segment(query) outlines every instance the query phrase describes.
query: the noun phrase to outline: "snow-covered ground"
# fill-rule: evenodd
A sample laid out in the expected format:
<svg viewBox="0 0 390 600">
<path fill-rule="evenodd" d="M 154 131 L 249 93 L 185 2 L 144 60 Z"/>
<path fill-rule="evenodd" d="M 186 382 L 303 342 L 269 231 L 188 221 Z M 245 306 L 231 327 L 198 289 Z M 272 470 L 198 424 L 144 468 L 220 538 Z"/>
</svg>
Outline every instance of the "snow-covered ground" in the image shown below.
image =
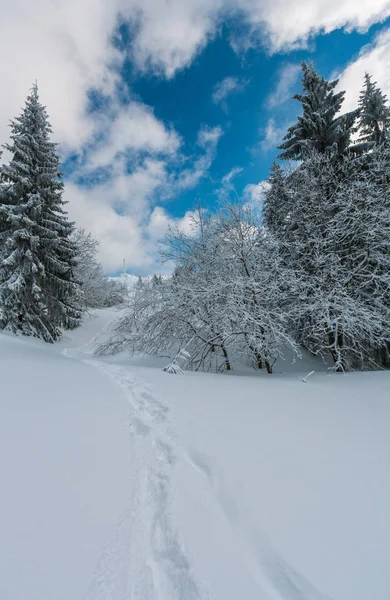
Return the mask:
<svg viewBox="0 0 390 600">
<path fill-rule="evenodd" d="M 326 600 L 382 600 L 390 594 L 390 372 L 329 375 L 317 371 L 304 385 L 295 372 L 283 365 L 284 373 L 271 376 L 200 374 L 169 375 L 138 360 L 117 357 L 97 360 L 92 354 L 101 330 L 115 317 L 115 310 L 105 310 L 86 320 L 84 326 L 54 346 L 5 334 L 0 334 L 0 600 Z M 306 373 L 313 368 L 313 362 L 299 366 Z"/>
</svg>

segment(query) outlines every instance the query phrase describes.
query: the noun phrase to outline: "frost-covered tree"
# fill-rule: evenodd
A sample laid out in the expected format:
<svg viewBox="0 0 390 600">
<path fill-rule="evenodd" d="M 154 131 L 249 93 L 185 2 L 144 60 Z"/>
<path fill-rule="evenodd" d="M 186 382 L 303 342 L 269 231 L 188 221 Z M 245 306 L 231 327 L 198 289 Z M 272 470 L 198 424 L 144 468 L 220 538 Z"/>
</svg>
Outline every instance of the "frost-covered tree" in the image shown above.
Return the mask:
<svg viewBox="0 0 390 600">
<path fill-rule="evenodd" d="M 376 317 L 384 339 L 382 348 L 379 354 L 374 344 L 374 359 L 390 367 L 390 205 L 390 148 L 388 144 L 383 143 L 373 147 L 365 162 L 366 168 L 361 169 L 359 164 L 354 164 L 355 171 L 351 180 L 349 192 L 340 219 L 344 218 L 345 227 L 347 228 L 346 237 L 353 240 L 348 245 L 348 258 L 351 268 L 351 276 L 355 287 L 366 304 L 375 308 L 378 312 Z M 351 252 L 352 247 L 355 253 Z"/>
<path fill-rule="evenodd" d="M 272 373 L 272 365 L 278 358 L 282 357 L 287 348 L 295 352 L 297 348 L 288 332 L 288 308 L 291 291 L 296 285 L 294 274 L 281 259 L 278 245 L 271 231 L 263 227 L 258 211 L 249 207 L 227 203 L 221 209 L 216 217 L 216 234 L 222 242 L 223 251 L 220 255 L 218 270 L 221 274 L 221 284 L 225 289 L 225 303 L 224 311 L 229 323 L 229 333 L 232 337 L 235 353 L 239 353 L 250 360 L 254 366 L 266 369 L 268 373 Z"/>
<path fill-rule="evenodd" d="M 128 291 L 116 281 L 108 277 L 104 272 L 101 264 L 98 260 L 98 252 L 99 242 L 92 235 L 81 228 L 77 228 L 73 234 L 72 239 L 77 251 L 77 263 L 75 274 L 81 285 L 81 303 L 86 308 L 99 308 L 113 306 L 121 304 L 124 300 Z"/>
<path fill-rule="evenodd" d="M 73 225 L 68 219 L 62 197 L 64 187 L 56 144 L 50 141 L 51 130 L 46 110 L 39 101 L 36 84 L 27 99 L 21 115 L 11 122 L 11 143 L 4 146 L 12 154 L 9 164 L 1 166 L 0 175 L 2 184 L 0 202 L 0 245 L 4 248 L 0 266 L 0 287 L 1 327 L 25 334 L 40 337 L 49 343 L 60 338 L 62 327 L 70 329 L 79 326 L 81 315 L 78 305 L 79 286 L 74 274 L 76 266 L 76 250 L 71 239 Z"/>
<path fill-rule="evenodd" d="M 270 175 L 268 181 L 268 186 L 264 188 L 264 196 L 263 207 L 264 221 L 268 229 L 275 234 L 280 234 L 284 227 L 284 223 L 288 215 L 286 208 L 289 204 L 290 198 L 288 180 L 286 174 L 278 164 L 274 162 L 270 170 Z"/>
<path fill-rule="evenodd" d="M 365 170 L 351 157 L 346 157 L 342 164 L 334 162 L 331 155 L 315 152 L 295 171 L 288 176 L 289 195 L 280 214 L 283 224 L 278 233 L 279 249 L 285 263 L 294 272 L 299 291 L 291 295 L 290 317 L 295 338 L 312 352 L 324 355 L 331 354 L 336 370 L 343 371 L 355 366 L 371 366 L 374 357 L 389 339 L 389 320 L 390 276 L 388 255 L 390 223 L 390 206 L 387 182 L 383 177 L 384 166 L 388 160 L 387 150 L 382 149 L 372 159 L 372 168 Z"/>
<path fill-rule="evenodd" d="M 154 274 L 152 277 L 151 284 L 152 282 L 152 286 L 160 285 L 161 284 L 163 280 L 162 281 L 162 277 L 163 276 Z"/>
<path fill-rule="evenodd" d="M 303 114 L 285 136 L 280 158 L 301 160 L 301 164 L 288 174 L 276 165 L 272 169 L 264 204 L 264 220 L 279 242 L 279 252 L 284 262 L 294 273 L 300 289 L 298 295 L 291 289 L 290 317 L 295 339 L 313 352 L 324 355 L 330 352 L 336 369 L 342 371 L 354 366 L 371 364 L 381 348 L 385 348 L 388 337 L 388 315 L 387 311 L 389 294 L 388 264 L 388 222 L 389 218 L 387 150 L 383 144 L 386 128 L 386 99 L 367 76 L 366 88 L 357 111 L 338 116 L 344 99 L 344 92 L 334 93 L 337 81 L 329 82 L 318 75 L 313 66 L 303 63 L 303 94 L 293 96 L 303 105 Z M 358 113 L 363 137 L 351 148 L 350 141 Z M 356 160 L 356 153 L 360 154 L 370 148 L 370 153 Z"/>
<path fill-rule="evenodd" d="M 387 98 L 378 87 L 376 82 L 372 82 L 372 77 L 366 72 L 363 89 L 360 94 L 359 103 L 359 118 L 358 125 L 360 132 L 359 142 L 360 146 L 367 150 L 376 145 L 380 145 L 389 139 L 390 129 L 390 109 L 387 103 Z"/>
<path fill-rule="evenodd" d="M 137 280 L 135 284 L 135 287 L 140 288 L 142 288 L 144 284 L 144 282 L 141 276 L 138 276 Z"/>
<path fill-rule="evenodd" d="M 343 156 L 349 147 L 354 124 L 358 114 L 358 110 L 352 111 L 342 115 L 338 115 L 344 100 L 345 92 L 334 93 L 338 80 L 330 82 L 318 74 L 312 63 L 307 64 L 303 61 L 302 66 L 303 75 L 302 80 L 303 94 L 294 94 L 293 98 L 302 104 L 303 115 L 299 116 L 297 122 L 289 128 L 283 142 L 279 147 L 282 151 L 278 158 L 284 159 L 303 160 L 313 150 L 322 153 L 331 152 L 334 157 Z"/>
<path fill-rule="evenodd" d="M 281 356 L 286 348 L 297 350 L 287 331 L 288 320 L 286 316 L 289 289 L 286 282 L 292 281 L 278 256 L 277 244 L 261 225 L 259 215 L 249 208 L 227 203 L 216 214 L 211 215 L 199 208 L 194 214 L 193 229 L 190 235 L 177 228 L 169 230 L 163 245 L 164 260 L 174 261 L 176 266 L 172 277 L 159 282 L 153 281 L 135 289 L 129 312 L 116 326 L 113 338 L 101 348 L 101 352 L 117 351 L 125 347 L 135 352 L 175 356 L 184 348 L 188 356 L 187 366 L 196 369 L 230 370 L 238 362 L 251 364 L 257 368 L 264 368 L 271 374 L 274 361 Z"/>
<path fill-rule="evenodd" d="M 216 240 L 212 234 L 211 219 L 199 208 L 194 214 L 192 235 L 188 235 L 176 228 L 169 231 L 165 240 L 163 253 L 166 260 L 175 260 L 176 267 L 171 278 L 165 280 L 155 277 L 149 282 L 144 281 L 143 286 L 136 286 L 129 313 L 117 327 L 116 345 L 121 339 L 132 351 L 153 354 L 168 354 L 175 356 L 179 350 L 190 345 L 189 351 L 191 355 L 189 366 L 194 369 L 230 369 L 231 365 L 217 308 L 222 303 L 215 263 Z"/>
</svg>

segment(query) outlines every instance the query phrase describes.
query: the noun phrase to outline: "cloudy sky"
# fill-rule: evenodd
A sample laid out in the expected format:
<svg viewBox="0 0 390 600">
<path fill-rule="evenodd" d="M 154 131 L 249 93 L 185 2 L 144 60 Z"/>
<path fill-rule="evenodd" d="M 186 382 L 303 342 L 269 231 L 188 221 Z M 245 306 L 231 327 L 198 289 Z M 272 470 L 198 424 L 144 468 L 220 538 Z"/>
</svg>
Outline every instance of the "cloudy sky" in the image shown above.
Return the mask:
<svg viewBox="0 0 390 600">
<path fill-rule="evenodd" d="M 206 206 L 214 206 L 223 190 L 251 201 L 259 193 L 258 182 L 265 179 L 270 165 L 277 152 L 275 148 L 297 113 L 298 104 L 288 98 L 299 89 L 300 61 L 312 59 L 319 71 L 327 77 L 339 76 L 341 89 L 347 90 L 345 110 L 355 107 L 364 72 L 369 71 L 390 96 L 390 0 L 33 0 L 17 0 L 3 4 L 0 29 L 2 91 L 0 97 L 0 142 L 8 141 L 10 118 L 18 115 L 32 83 L 37 79 L 41 100 L 47 107 L 63 160 L 70 217 L 100 240 L 100 257 L 107 272 L 118 272 L 125 257 L 129 272 L 143 275 L 159 271 L 157 241 L 172 221 L 188 228 L 191 208 L 198 199 Z"/>
</svg>

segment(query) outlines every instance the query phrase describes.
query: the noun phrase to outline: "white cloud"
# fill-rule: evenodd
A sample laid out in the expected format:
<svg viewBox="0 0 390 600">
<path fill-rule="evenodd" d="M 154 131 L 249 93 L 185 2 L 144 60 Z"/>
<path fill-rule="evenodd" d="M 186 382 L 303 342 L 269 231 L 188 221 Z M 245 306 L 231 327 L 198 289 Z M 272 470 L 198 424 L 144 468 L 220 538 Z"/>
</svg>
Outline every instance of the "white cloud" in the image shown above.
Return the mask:
<svg viewBox="0 0 390 600">
<path fill-rule="evenodd" d="M 269 150 L 274 149 L 279 145 L 282 139 L 286 132 L 286 127 L 277 127 L 274 118 L 270 118 L 265 129 L 264 136 L 260 143 L 261 149 L 265 152 Z"/>
<path fill-rule="evenodd" d="M 171 77 L 179 70 L 190 64 L 197 54 L 215 33 L 217 29 L 219 12 L 223 8 L 225 0 L 173 0 L 124 0 L 124 14 L 135 23 L 136 34 L 130 50 L 132 58 L 141 70 L 146 71 L 151 69 L 163 74 L 167 77 Z"/>
<path fill-rule="evenodd" d="M 124 257 L 132 267 L 142 266 L 150 264 L 142 238 L 142 230 L 139 224 L 140 220 L 134 215 L 121 215 L 117 213 L 112 205 L 106 199 L 106 190 L 103 185 L 92 188 L 84 188 L 71 183 L 67 183 L 65 197 L 70 201 L 69 210 L 71 218 L 75 219 L 78 225 L 84 227 L 100 240 L 99 257 L 107 271 L 112 272 L 117 271 Z"/>
<path fill-rule="evenodd" d="M 88 161 L 90 167 L 96 167 L 110 165 L 117 154 L 127 152 L 139 152 L 140 150 L 152 153 L 173 154 L 180 147 L 180 139 L 175 131 L 167 129 L 162 122 L 156 119 L 151 108 L 138 102 L 130 102 L 130 104 L 117 108 L 115 112 L 102 127 L 101 136 L 98 146 L 89 154 Z"/>
<path fill-rule="evenodd" d="M 145 275 L 160 271 L 164 271 L 164 267 L 158 265 L 158 242 L 165 234 L 170 225 L 176 225 L 184 231 L 189 232 L 191 228 L 191 211 L 187 212 L 183 217 L 175 218 L 169 215 L 166 209 L 158 205 L 152 208 L 147 200 L 147 190 L 142 183 L 138 188 L 132 178 L 133 190 L 136 189 L 138 206 L 127 205 L 128 211 L 117 212 L 115 204 L 107 200 L 109 188 L 113 185 L 98 185 L 92 188 L 85 188 L 72 183 L 68 183 L 65 196 L 70 202 L 70 217 L 76 220 L 78 225 L 84 227 L 94 235 L 100 241 L 99 258 L 107 272 L 113 273 L 119 270 L 124 257 L 129 271 L 138 274 Z M 110 190 L 110 199 L 121 197 L 121 187 L 118 181 L 114 182 L 114 189 Z M 157 179 L 155 183 L 157 187 L 161 182 Z M 129 190 L 127 184 L 124 189 Z"/>
<path fill-rule="evenodd" d="M 251 207 L 259 207 L 263 201 L 265 192 L 269 189 L 270 185 L 267 180 L 263 180 L 257 184 L 250 184 L 246 185 L 243 191 L 243 200 L 245 204 Z"/>
<path fill-rule="evenodd" d="M 223 134 L 223 130 L 220 126 L 210 127 L 206 126 L 202 126 L 199 132 L 197 138 L 197 144 L 203 148 L 210 148 L 214 149 L 216 146 L 220 138 Z"/>
<path fill-rule="evenodd" d="M 236 77 L 231 77 L 229 76 L 224 79 L 215 85 L 212 96 L 213 102 L 216 104 L 221 104 L 225 111 L 227 109 L 226 99 L 231 95 L 243 91 L 248 83 L 248 79 L 241 80 Z"/>
<path fill-rule="evenodd" d="M 203 149 L 203 153 L 195 159 L 192 165 L 188 168 L 184 168 L 180 173 L 176 183 L 177 189 L 187 189 L 195 187 L 198 182 L 205 176 L 215 158 L 217 147 L 219 140 L 223 134 L 222 128 L 218 126 L 212 127 L 202 126 L 197 137 L 197 145 Z"/>
<path fill-rule="evenodd" d="M 225 16 L 244 19 L 248 26 L 245 36 L 264 44 L 271 53 L 304 45 L 309 37 L 320 31 L 328 32 L 339 27 L 362 30 L 390 15 L 389 0 L 206 0 L 33 0 L 14 0 L 3 5 L 0 22 L 0 74 L 2 85 L 0 100 L 0 142 L 7 141 L 9 120 L 18 114 L 31 85 L 37 78 L 42 101 L 47 105 L 53 127 L 55 140 L 60 143 L 62 154 L 78 153 L 83 174 L 93 177 L 96 167 L 108 167 L 110 178 L 102 182 L 96 181 L 88 188 L 78 185 L 76 176 L 68 183 L 66 192 L 71 215 L 101 240 L 101 258 L 108 269 L 117 268 L 125 254 L 141 269 L 155 260 L 151 234 L 147 229 L 158 196 L 164 197 L 194 185 L 206 175 L 215 155 L 218 142 L 223 132 L 220 128 L 202 129 L 198 137 L 199 151 L 191 160 L 182 155 L 184 143 L 173 129 L 156 118 L 151 108 L 134 99 L 128 91 L 128 105 L 121 105 L 117 100 L 119 90 L 123 92 L 119 68 L 127 54 L 140 71 L 153 72 L 168 78 L 191 63 L 199 52 L 218 31 Z M 384 33 L 343 75 L 343 83 L 352 89 L 360 70 L 369 69 L 386 91 L 390 71 L 387 57 L 388 39 Z M 129 22 L 133 27 L 128 47 L 120 50 L 112 42 L 117 24 Z M 108 99 L 109 112 L 88 112 L 90 90 L 96 90 Z M 269 121 L 262 147 L 274 145 L 280 140 L 275 122 Z M 239 91 L 233 77 L 218 94 Z M 165 215 L 157 213 L 153 217 L 150 231 L 154 231 Z M 175 160 L 185 166 L 180 173 L 172 168 Z M 132 171 L 128 172 L 129 155 L 133 156 Z"/>
<path fill-rule="evenodd" d="M 233 167 L 222 179 L 222 184 L 225 186 L 231 184 L 232 180 L 237 176 L 243 171 L 243 167 Z"/>
<path fill-rule="evenodd" d="M 221 183 L 221 187 L 215 191 L 215 194 L 219 196 L 219 198 L 223 199 L 230 196 L 231 192 L 236 195 L 236 193 L 233 181 L 235 177 L 237 177 L 244 169 L 240 167 L 233 167 L 229 172 L 222 177 Z"/>
<path fill-rule="evenodd" d="M 321 31 L 328 32 L 340 27 L 362 30 L 390 15 L 390 4 L 388 0 L 274 0 L 136 0 L 68 0 L 64 2 L 49 0 L 15 0 L 3 5 L 0 26 L 0 73 L 3 92 L 0 96 L 0 139 L 6 139 L 8 119 L 17 114 L 33 81 L 38 80 L 43 99 L 48 106 L 57 140 L 69 148 L 77 149 L 89 139 L 99 125 L 93 117 L 86 114 L 87 91 L 94 87 L 110 95 L 118 81 L 115 68 L 124 58 L 111 42 L 117 22 L 126 21 L 134 25 L 128 52 L 140 70 L 155 70 L 169 78 L 188 65 L 216 32 L 224 17 L 241 16 L 247 23 L 250 30 L 273 52 L 304 45 L 309 37 Z"/>
<path fill-rule="evenodd" d="M 164 207 L 156 206 L 153 210 L 146 228 L 147 233 L 153 241 L 157 241 L 161 240 L 170 226 L 176 225 L 180 230 L 186 233 L 191 233 L 193 213 L 192 211 L 187 211 L 183 217 L 175 218 L 169 215 Z"/>
<path fill-rule="evenodd" d="M 357 105 L 359 93 L 363 86 L 365 71 L 373 76 L 373 80 L 377 81 L 383 92 L 390 96 L 390 27 L 380 33 L 370 45 L 363 47 L 357 59 L 350 63 L 342 73 L 341 72 L 338 88 L 347 91 L 343 107 L 343 111 L 353 110 Z"/>
<path fill-rule="evenodd" d="M 390 3 L 386 0 L 259 0 L 238 0 L 241 7 L 246 15 L 254 40 L 258 42 L 259 33 L 267 36 L 267 44 L 270 51 L 275 52 L 285 51 L 300 47 L 305 47 L 309 38 L 319 33 L 328 33 L 336 29 L 344 28 L 348 31 L 356 30 L 363 31 L 367 30 L 373 23 L 382 22 L 390 15 Z"/>
<path fill-rule="evenodd" d="M 268 97 L 266 103 L 269 108 L 275 108 L 283 103 L 291 97 L 291 90 L 297 81 L 301 71 L 301 66 L 298 64 L 288 63 L 283 65 L 278 74 L 277 73 L 278 82 L 273 92 Z"/>
<path fill-rule="evenodd" d="M 188 230 L 191 213 L 186 213 L 184 217 L 175 219 L 169 216 L 166 209 L 156 203 L 162 199 L 172 197 L 181 190 L 193 188 L 206 174 L 215 156 L 218 141 L 223 133 L 220 127 L 211 128 L 203 126 L 198 133 L 198 144 L 200 151 L 194 157 L 174 156 L 172 163 L 170 156 L 160 156 L 160 148 L 171 148 L 170 136 L 160 139 L 167 140 L 167 144 L 156 144 L 145 158 L 129 172 L 125 156 L 110 150 L 110 156 L 112 160 L 108 178 L 102 182 L 98 180 L 88 186 L 78 184 L 76 177 L 65 186 L 65 197 L 69 202 L 69 215 L 79 225 L 84 227 L 100 240 L 100 258 L 106 271 L 113 272 L 119 268 L 124 257 L 130 271 L 143 274 L 152 272 L 156 268 L 157 252 L 157 242 L 164 234 L 169 224 L 175 223 L 184 230 Z M 95 168 L 96 164 L 87 162 L 82 173 L 87 176 L 90 168 Z M 181 165 L 182 160 L 187 160 L 188 166 L 183 169 Z"/>
<path fill-rule="evenodd" d="M 248 28 L 243 35 L 243 42 L 262 43 L 272 52 L 277 52 L 305 46 L 310 37 L 321 32 L 328 33 L 336 29 L 344 27 L 349 31 L 355 29 L 363 31 L 375 22 L 383 21 L 390 13 L 390 6 L 387 0 L 212 0 L 124 0 L 122 10 L 124 15 L 133 19 L 137 26 L 134 42 L 131 48 L 132 56 L 142 70 L 154 69 L 171 78 L 177 70 L 189 65 L 199 51 L 218 30 L 219 25 L 225 17 L 241 18 L 246 21 Z"/>
<path fill-rule="evenodd" d="M 88 89 L 97 88 L 106 94 L 112 94 L 117 80 L 115 68 L 121 61 L 121 56 L 109 40 L 117 20 L 117 13 L 109 3 L 92 0 L 70 0 L 60 3 L 47 0 L 14 0 L 2 7 L 2 14 L 0 22 L 0 75 L 4 92 L 0 97 L 0 139 L 5 140 L 8 135 L 8 120 L 17 115 L 33 82 L 37 79 L 43 101 L 48 106 L 56 139 L 67 149 L 76 150 L 94 134 L 96 124 L 94 118 L 86 114 Z"/>
<path fill-rule="evenodd" d="M 124 257 L 130 271 L 139 274 L 147 274 L 154 271 L 157 256 L 156 237 L 150 238 L 148 230 L 152 212 L 144 194 L 146 190 L 142 186 L 137 190 L 138 210 L 134 207 L 127 212 L 117 212 L 115 204 L 107 200 L 108 185 L 104 185 L 87 188 L 68 183 L 65 196 L 70 202 L 69 212 L 71 217 L 76 220 L 77 224 L 84 227 L 94 235 L 100 241 L 99 258 L 107 272 L 114 272 L 118 270 Z M 113 181 L 116 189 L 111 190 L 111 199 L 116 198 L 116 194 L 122 192 L 118 188 L 117 182 Z M 156 234 L 156 217 L 151 228 Z M 160 228 L 162 234 L 166 231 Z"/>
</svg>

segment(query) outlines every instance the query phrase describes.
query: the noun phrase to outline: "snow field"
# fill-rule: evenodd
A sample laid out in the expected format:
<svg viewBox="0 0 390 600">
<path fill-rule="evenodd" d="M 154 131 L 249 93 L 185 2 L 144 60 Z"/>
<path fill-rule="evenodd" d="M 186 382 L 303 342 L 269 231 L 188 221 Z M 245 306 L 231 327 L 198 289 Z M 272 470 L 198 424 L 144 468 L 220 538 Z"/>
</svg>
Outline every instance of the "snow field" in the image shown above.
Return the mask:
<svg viewBox="0 0 390 600">
<path fill-rule="evenodd" d="M 368 600 L 383 600 L 390 585 L 388 558 L 390 554 L 390 437 L 389 372 L 330 375 L 316 371 L 304 385 L 295 371 L 269 376 L 192 374 L 170 375 L 150 366 L 143 360 L 120 356 L 102 360 L 93 357 L 93 349 L 116 313 L 107 309 L 85 320 L 84 326 L 53 347 L 31 339 L 0 335 L 0 456 L 2 480 L 0 503 L 0 598 L 6 600 L 237 600 Z M 302 375 L 313 369 L 312 362 L 302 365 Z"/>
</svg>

